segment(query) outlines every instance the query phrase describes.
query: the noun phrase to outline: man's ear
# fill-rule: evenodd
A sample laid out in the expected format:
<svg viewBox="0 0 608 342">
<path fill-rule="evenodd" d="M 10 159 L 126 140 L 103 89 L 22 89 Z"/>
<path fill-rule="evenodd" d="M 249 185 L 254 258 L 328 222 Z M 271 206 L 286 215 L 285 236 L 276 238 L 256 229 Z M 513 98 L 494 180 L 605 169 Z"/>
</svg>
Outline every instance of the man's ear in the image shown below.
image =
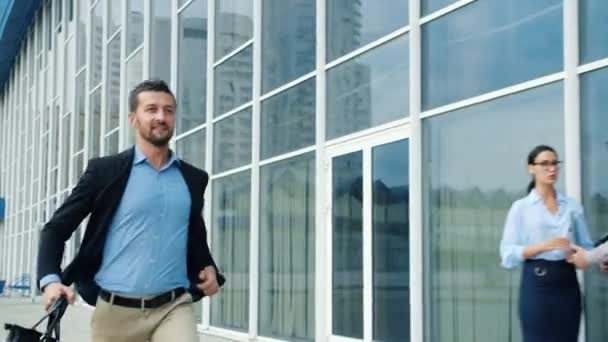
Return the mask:
<svg viewBox="0 0 608 342">
<path fill-rule="evenodd" d="M 131 112 L 128 115 L 128 119 L 131 126 L 135 128 L 137 117 L 136 119 L 135 113 Z"/>
</svg>

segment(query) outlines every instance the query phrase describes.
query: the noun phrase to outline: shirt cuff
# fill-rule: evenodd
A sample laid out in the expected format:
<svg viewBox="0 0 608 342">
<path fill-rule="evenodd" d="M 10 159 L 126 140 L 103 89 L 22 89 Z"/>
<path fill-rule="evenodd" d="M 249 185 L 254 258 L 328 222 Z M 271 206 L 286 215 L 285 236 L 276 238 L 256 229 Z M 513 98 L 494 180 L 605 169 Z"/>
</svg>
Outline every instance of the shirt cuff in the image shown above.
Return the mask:
<svg viewBox="0 0 608 342">
<path fill-rule="evenodd" d="M 40 280 L 39 286 L 41 290 L 43 290 L 45 286 L 46 286 L 52 283 L 61 283 L 61 278 L 56 274 L 51 274 L 44 277 Z"/>
<path fill-rule="evenodd" d="M 503 258 L 502 266 L 506 268 L 513 268 L 519 266 L 524 260 L 524 248 L 525 247 L 516 245 L 511 247 L 511 249 Z"/>
</svg>

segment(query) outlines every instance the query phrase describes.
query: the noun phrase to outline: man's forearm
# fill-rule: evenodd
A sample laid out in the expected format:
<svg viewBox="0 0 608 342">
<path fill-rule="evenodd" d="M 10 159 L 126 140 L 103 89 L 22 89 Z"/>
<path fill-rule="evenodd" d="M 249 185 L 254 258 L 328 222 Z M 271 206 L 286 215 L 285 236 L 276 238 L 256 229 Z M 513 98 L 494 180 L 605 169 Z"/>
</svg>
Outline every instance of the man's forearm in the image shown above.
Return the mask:
<svg viewBox="0 0 608 342">
<path fill-rule="evenodd" d="M 599 263 L 603 262 L 608 261 L 608 242 L 606 242 L 601 245 L 595 248 L 587 253 L 587 261 L 590 263 Z"/>
</svg>

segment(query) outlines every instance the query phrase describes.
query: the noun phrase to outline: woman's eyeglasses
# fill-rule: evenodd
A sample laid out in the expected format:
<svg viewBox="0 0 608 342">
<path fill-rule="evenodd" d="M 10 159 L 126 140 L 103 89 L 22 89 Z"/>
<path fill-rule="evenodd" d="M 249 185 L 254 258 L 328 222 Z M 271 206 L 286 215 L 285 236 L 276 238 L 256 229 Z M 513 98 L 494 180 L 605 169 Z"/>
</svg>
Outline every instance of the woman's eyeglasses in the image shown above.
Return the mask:
<svg viewBox="0 0 608 342">
<path fill-rule="evenodd" d="M 534 165 L 538 165 L 542 167 L 544 169 L 549 169 L 553 167 L 558 168 L 559 168 L 562 163 L 562 161 L 556 160 L 552 161 L 548 161 L 536 162 L 532 164 Z"/>
</svg>

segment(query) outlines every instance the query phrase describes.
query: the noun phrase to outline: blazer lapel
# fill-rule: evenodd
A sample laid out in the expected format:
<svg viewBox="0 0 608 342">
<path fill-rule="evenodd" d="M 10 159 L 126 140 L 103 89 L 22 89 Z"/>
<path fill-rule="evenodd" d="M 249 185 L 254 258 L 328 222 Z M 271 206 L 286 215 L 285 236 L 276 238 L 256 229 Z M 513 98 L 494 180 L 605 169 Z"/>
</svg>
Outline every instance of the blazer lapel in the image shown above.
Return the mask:
<svg viewBox="0 0 608 342">
<path fill-rule="evenodd" d="M 181 160 L 178 164 L 183 176 L 189 191 L 191 199 L 191 219 L 193 215 L 197 215 L 201 214 L 202 208 L 202 195 L 203 189 L 199 188 L 201 185 L 196 183 L 196 176 L 193 172 L 193 169 L 186 164 Z"/>
</svg>

